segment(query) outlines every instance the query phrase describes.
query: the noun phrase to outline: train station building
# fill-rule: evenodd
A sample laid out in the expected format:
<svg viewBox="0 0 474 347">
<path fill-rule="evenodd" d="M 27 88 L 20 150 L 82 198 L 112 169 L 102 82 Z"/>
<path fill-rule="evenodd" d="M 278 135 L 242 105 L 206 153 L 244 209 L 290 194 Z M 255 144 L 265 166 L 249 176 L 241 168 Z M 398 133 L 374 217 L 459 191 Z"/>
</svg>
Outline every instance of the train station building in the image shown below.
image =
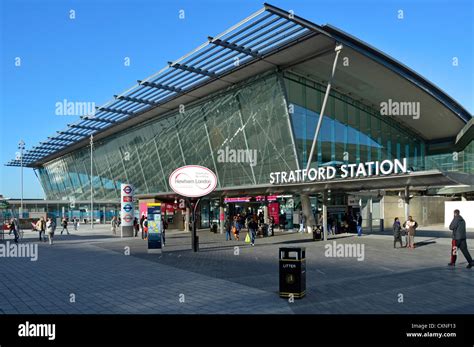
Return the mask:
<svg viewBox="0 0 474 347">
<path fill-rule="evenodd" d="M 406 66 L 366 43 L 330 25 L 319 25 L 266 3 L 263 8 L 217 36 L 211 36 L 199 47 L 120 94 L 91 114 L 87 114 L 25 153 L 22 164 L 17 158 L 6 165 L 30 167 L 34 169 L 48 199 L 58 201 L 88 201 L 92 192 L 94 201 L 108 203 L 120 201 L 120 184 L 127 183 L 135 186 L 137 212 L 141 202 L 160 201 L 166 204 L 165 211 L 171 227 L 182 228 L 186 213 L 181 200 L 170 188 L 168 178 L 175 169 L 188 165 L 199 165 L 211 169 L 217 177 L 217 186 L 213 193 L 202 199 L 199 209 L 199 227 L 206 228 L 221 223 L 222 216 L 246 211 L 261 212 L 268 218 L 283 219 L 285 229 L 291 230 L 300 223 L 299 216 L 304 215 L 308 224 L 339 222 L 347 215 L 361 213 L 367 230 L 392 226 L 394 217 L 406 218 L 408 214 L 413 215 L 420 225 L 445 223 L 448 205 L 460 207 L 461 213 L 474 204 L 474 129 L 472 115 L 445 92 Z M 474 221 L 467 220 L 469 226 L 474 227 Z"/>
</svg>

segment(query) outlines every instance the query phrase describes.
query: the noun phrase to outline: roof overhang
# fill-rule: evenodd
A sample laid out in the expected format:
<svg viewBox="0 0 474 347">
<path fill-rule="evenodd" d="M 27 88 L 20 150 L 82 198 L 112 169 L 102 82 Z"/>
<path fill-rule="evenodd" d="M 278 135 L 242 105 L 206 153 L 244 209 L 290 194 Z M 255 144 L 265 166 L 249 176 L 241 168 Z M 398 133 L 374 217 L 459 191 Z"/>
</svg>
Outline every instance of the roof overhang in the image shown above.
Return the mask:
<svg viewBox="0 0 474 347">
<path fill-rule="evenodd" d="M 463 128 L 459 133 L 456 138 L 455 146 L 458 151 L 462 150 L 473 141 L 474 137 L 474 118 L 471 118 L 471 119 Z"/>
<path fill-rule="evenodd" d="M 363 178 L 343 179 L 336 179 L 328 181 L 305 183 L 275 185 L 269 184 L 244 186 L 232 188 L 221 189 L 217 189 L 208 197 L 229 197 L 251 195 L 272 195 L 295 194 L 315 194 L 330 190 L 334 192 L 344 192 L 363 191 L 404 189 L 406 187 L 416 190 L 424 190 L 446 186 L 467 185 L 474 185 L 474 175 L 447 172 L 443 172 L 436 170 L 412 172 L 406 174 Z M 157 198 L 174 199 L 177 195 L 174 193 L 168 192 L 153 194 L 137 194 L 138 199 Z"/>
</svg>

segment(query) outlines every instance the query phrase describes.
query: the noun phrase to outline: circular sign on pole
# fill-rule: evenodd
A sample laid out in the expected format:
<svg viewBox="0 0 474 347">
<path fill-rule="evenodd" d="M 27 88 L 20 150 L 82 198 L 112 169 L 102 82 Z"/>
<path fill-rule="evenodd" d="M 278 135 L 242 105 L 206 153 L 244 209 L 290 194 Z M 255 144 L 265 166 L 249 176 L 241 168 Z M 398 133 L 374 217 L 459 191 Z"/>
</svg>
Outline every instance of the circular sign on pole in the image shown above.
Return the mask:
<svg viewBox="0 0 474 347">
<path fill-rule="evenodd" d="M 123 217 L 123 221 L 127 222 L 125 223 L 130 223 L 132 221 L 133 217 L 129 214 L 125 214 Z"/>
<path fill-rule="evenodd" d="M 213 192 L 217 184 L 217 176 L 208 168 L 196 165 L 187 165 L 189 166 L 184 166 L 177 169 L 169 176 L 169 183 L 172 190 L 181 196 L 190 197 L 201 197 Z"/>
<path fill-rule="evenodd" d="M 134 188 L 132 184 L 126 183 L 122 183 L 120 189 L 121 187 L 121 217 L 122 221 L 121 226 L 131 230 L 133 223 L 132 224 L 133 219 L 134 207 L 133 200 Z"/>
</svg>

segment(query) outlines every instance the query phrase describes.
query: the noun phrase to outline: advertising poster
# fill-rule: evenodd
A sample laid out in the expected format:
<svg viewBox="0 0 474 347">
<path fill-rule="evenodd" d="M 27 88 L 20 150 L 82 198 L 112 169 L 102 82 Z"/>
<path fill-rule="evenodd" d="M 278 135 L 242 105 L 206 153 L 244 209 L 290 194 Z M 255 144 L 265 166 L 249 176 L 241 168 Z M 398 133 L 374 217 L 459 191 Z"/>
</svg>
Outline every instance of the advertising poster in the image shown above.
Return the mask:
<svg viewBox="0 0 474 347">
<path fill-rule="evenodd" d="M 275 203 L 270 203 L 268 204 L 269 216 L 274 218 L 275 225 L 279 223 L 279 210 L 280 206 L 278 202 L 273 202 Z"/>
<path fill-rule="evenodd" d="M 162 237 L 161 214 L 161 203 L 147 203 L 148 225 L 148 252 L 159 251 L 162 249 Z"/>
</svg>

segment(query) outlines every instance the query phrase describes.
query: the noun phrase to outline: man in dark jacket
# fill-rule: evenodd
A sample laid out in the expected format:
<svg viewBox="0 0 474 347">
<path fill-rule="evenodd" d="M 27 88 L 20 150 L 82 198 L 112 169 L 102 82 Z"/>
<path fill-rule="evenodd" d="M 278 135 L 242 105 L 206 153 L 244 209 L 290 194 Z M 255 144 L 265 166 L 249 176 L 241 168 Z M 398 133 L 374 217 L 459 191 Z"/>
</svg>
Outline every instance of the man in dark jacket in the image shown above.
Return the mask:
<svg viewBox="0 0 474 347">
<path fill-rule="evenodd" d="M 473 264 L 472 258 L 468 251 L 466 239 L 467 238 L 466 233 L 466 225 L 465 221 L 461 215 L 460 217 L 460 211 L 456 209 L 454 212 L 454 217 L 449 227 L 449 229 L 453 231 L 452 237 L 453 241 L 453 247 L 451 261 L 448 265 L 453 266 L 455 265 L 456 257 L 456 253 L 457 249 L 460 249 L 466 259 L 468 263 L 467 268 L 471 268 Z"/>
</svg>

